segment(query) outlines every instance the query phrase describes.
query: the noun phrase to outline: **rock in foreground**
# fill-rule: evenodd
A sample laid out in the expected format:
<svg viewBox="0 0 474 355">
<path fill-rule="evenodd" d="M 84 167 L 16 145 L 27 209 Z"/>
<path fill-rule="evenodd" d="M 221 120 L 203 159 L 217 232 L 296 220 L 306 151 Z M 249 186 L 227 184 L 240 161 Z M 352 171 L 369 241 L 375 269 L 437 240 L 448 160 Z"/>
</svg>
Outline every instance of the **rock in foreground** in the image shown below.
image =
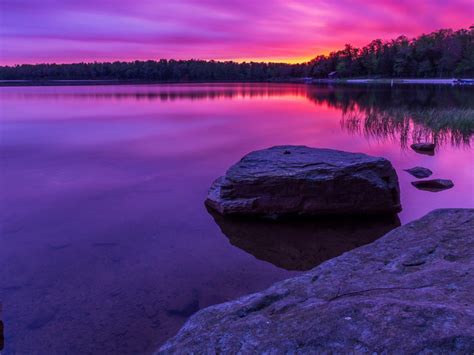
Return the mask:
<svg viewBox="0 0 474 355">
<path fill-rule="evenodd" d="M 415 168 L 406 169 L 404 170 L 413 176 L 420 179 L 422 178 L 426 178 L 432 175 L 432 171 L 429 169 L 421 167 L 413 167 Z"/>
<path fill-rule="evenodd" d="M 434 179 L 430 180 L 416 181 L 412 182 L 412 185 L 421 190 L 424 190 L 433 192 L 437 192 L 445 190 L 454 187 L 454 183 L 450 180 L 446 179 Z"/>
<path fill-rule="evenodd" d="M 205 309 L 192 316 L 176 336 L 162 346 L 159 353 L 269 353 L 273 354 L 300 353 L 472 353 L 474 349 L 474 277 L 474 209 L 446 209 L 434 211 L 419 220 L 395 229 L 376 241 L 326 262 L 301 276 L 278 283 L 265 291 Z"/>
<path fill-rule="evenodd" d="M 206 201 L 206 205 L 222 214 L 265 215 L 275 216 L 286 215 L 355 214 L 392 214 L 401 211 L 398 181 L 396 173 L 390 162 L 384 158 L 374 157 L 359 153 L 351 153 L 328 149 L 319 149 L 302 146 L 279 146 L 249 153 L 228 170 L 225 176 L 216 180 L 210 190 Z"/>
</svg>

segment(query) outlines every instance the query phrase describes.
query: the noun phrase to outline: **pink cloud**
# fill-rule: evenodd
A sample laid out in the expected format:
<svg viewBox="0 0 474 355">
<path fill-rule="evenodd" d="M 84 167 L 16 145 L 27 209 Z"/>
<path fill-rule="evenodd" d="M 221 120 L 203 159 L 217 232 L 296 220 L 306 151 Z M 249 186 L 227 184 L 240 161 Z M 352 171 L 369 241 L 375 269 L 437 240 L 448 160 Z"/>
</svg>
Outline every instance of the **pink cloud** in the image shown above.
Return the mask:
<svg viewBox="0 0 474 355">
<path fill-rule="evenodd" d="M 41 62 L 69 62 L 103 60 L 123 60 L 167 58 L 232 59 L 292 61 L 302 61 L 341 47 L 348 42 L 360 47 L 375 38 L 389 39 L 404 34 L 410 37 L 441 28 L 465 28 L 471 25 L 474 6 L 470 0 L 422 0 L 418 1 L 394 0 L 371 1 L 365 0 L 272 0 L 248 1 L 188 0 L 166 1 L 140 0 L 124 0 L 120 1 L 102 0 L 65 1 L 55 0 L 2 0 L 0 7 L 0 64 L 36 63 Z"/>
</svg>

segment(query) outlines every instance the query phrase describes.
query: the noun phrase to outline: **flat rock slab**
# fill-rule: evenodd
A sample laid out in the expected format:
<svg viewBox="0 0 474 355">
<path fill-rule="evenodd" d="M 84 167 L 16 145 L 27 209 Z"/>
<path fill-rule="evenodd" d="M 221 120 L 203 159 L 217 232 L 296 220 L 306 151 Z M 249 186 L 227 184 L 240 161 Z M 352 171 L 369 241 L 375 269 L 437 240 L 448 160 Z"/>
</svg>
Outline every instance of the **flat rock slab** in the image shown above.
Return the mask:
<svg viewBox="0 0 474 355">
<path fill-rule="evenodd" d="M 444 179 L 431 179 L 433 180 L 429 180 L 415 181 L 411 183 L 412 185 L 421 190 L 424 190 L 433 192 L 437 192 L 445 190 L 454 187 L 454 183 L 450 180 Z"/>
<path fill-rule="evenodd" d="M 190 318 L 177 335 L 162 346 L 158 353 L 193 353 L 197 354 L 232 353 L 302 354 L 311 353 L 391 353 L 401 354 L 474 353 L 474 347 L 474 248 L 474 209 L 446 209 L 433 211 L 421 219 L 395 229 L 376 241 L 327 261 L 301 276 L 277 283 L 265 291 L 202 310 Z"/>
<path fill-rule="evenodd" d="M 415 168 L 406 169 L 404 170 L 413 176 L 417 178 L 426 178 L 432 175 L 432 171 L 429 169 L 422 167 L 413 167 Z"/>
<path fill-rule="evenodd" d="M 395 170 L 387 159 L 369 156 L 361 153 L 350 153 L 336 150 L 311 148 L 303 146 L 278 146 L 253 152 L 245 156 L 227 171 L 226 175 L 216 180 L 210 189 L 205 205 L 225 215 L 239 214 L 248 215 L 268 215 L 273 216 L 290 215 L 353 214 L 392 214 L 401 211 L 398 180 Z"/>
</svg>

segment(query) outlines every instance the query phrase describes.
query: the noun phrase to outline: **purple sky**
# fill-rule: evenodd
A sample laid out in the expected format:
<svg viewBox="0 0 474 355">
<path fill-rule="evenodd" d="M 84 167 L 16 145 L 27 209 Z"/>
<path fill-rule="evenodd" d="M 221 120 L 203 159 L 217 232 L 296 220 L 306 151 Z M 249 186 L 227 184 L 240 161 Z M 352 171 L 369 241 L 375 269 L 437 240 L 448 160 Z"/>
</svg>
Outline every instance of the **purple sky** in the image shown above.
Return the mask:
<svg viewBox="0 0 474 355">
<path fill-rule="evenodd" d="M 55 62 L 102 61 L 169 58 L 186 59 L 192 58 L 207 59 L 283 61 L 294 62 L 307 60 L 317 55 L 341 48 L 346 42 L 361 47 L 376 38 L 391 39 L 403 34 L 410 37 L 442 28 L 467 28 L 474 23 L 474 0 L 265 0 L 25 0 L 0 0 L 0 64 Z"/>
</svg>

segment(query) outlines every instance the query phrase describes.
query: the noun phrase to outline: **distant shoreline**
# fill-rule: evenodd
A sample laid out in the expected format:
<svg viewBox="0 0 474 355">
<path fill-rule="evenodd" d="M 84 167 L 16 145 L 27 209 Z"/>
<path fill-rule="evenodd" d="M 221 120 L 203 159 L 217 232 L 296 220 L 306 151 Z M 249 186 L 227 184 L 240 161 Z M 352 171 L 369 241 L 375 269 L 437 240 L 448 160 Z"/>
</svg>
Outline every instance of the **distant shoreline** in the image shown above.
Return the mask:
<svg viewBox="0 0 474 355">
<path fill-rule="evenodd" d="M 157 81 L 135 80 L 118 80 L 114 79 L 106 80 L 0 80 L 0 87 L 25 86 L 79 86 L 118 85 L 143 85 L 166 84 L 220 84 L 243 83 L 251 84 L 254 83 L 291 83 L 314 84 L 331 84 L 370 85 L 450 85 L 454 86 L 461 85 L 474 85 L 474 78 L 449 79 L 429 78 L 413 78 L 415 79 L 390 78 L 372 79 L 368 78 L 346 79 L 326 79 L 304 78 L 290 78 L 288 79 L 261 81 Z"/>
<path fill-rule="evenodd" d="M 474 78 L 449 78 L 451 79 L 443 78 L 382 78 L 378 79 L 362 78 L 356 79 L 312 79 L 310 83 L 333 83 L 356 84 L 384 84 L 397 85 L 404 84 L 415 85 L 419 84 L 428 85 L 474 85 Z"/>
<path fill-rule="evenodd" d="M 303 83 L 303 81 L 294 79 L 265 81 L 167 81 L 145 80 L 131 80 L 109 79 L 102 80 L 0 80 L 0 87 L 23 86 L 84 86 L 115 85 L 155 85 L 159 84 L 163 85 L 190 84 L 227 84 L 244 83 L 248 84 L 269 83 Z"/>
</svg>

